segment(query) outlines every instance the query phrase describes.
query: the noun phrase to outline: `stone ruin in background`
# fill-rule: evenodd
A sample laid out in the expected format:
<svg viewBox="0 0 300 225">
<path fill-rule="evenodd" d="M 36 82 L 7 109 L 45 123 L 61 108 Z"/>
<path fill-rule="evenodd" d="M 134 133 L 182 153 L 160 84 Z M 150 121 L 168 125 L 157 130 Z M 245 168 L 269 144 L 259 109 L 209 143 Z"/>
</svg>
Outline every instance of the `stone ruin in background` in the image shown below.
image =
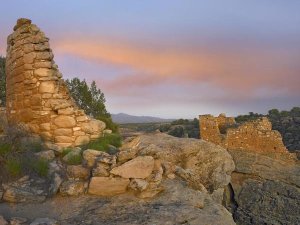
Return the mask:
<svg viewBox="0 0 300 225">
<path fill-rule="evenodd" d="M 19 19 L 12 34 L 8 36 L 7 43 L 6 68 L 7 84 L 6 110 L 8 123 L 23 123 L 27 125 L 32 132 L 39 135 L 46 141 L 52 142 L 62 147 L 77 146 L 88 142 L 101 136 L 105 127 L 105 123 L 91 118 L 78 108 L 70 95 L 59 70 L 53 59 L 54 57 L 51 49 L 49 45 L 49 40 L 41 30 L 28 19 Z"/>
<path fill-rule="evenodd" d="M 254 121 L 247 122 L 240 125 L 238 125 L 233 117 L 228 117 L 224 114 L 220 114 L 217 118 L 211 115 L 203 115 L 199 116 L 200 138 L 207 141 L 214 143 L 223 147 L 227 149 L 236 150 L 246 150 L 259 153 L 266 154 L 272 153 L 284 154 L 289 152 L 283 143 L 281 134 L 277 131 L 272 129 L 272 125 L 268 118 L 264 117 L 258 119 Z"/>
</svg>

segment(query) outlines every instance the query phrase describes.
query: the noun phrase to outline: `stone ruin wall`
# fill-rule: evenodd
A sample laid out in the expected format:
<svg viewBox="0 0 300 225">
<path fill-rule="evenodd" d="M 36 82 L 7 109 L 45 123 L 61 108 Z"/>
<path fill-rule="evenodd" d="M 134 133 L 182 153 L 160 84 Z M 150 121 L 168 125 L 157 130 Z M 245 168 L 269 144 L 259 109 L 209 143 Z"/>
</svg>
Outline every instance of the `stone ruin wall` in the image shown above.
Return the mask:
<svg viewBox="0 0 300 225">
<path fill-rule="evenodd" d="M 227 118 L 224 114 L 220 114 L 218 117 L 214 117 L 211 115 L 204 115 L 200 116 L 199 124 L 200 130 L 200 138 L 204 139 L 204 140 L 212 142 L 216 144 L 224 146 L 225 144 L 225 136 L 223 135 L 227 129 L 229 127 L 235 124 L 235 122 L 234 118 L 228 117 Z"/>
<path fill-rule="evenodd" d="M 236 123 L 233 117 L 227 117 L 223 114 L 220 114 L 217 118 L 210 115 L 202 115 L 199 117 L 200 133 L 200 138 L 213 143 L 220 145 L 225 148 L 233 150 L 235 149 L 246 150 L 263 153 L 288 153 L 288 151 L 284 145 L 282 139 L 281 134 L 277 131 L 272 129 L 272 125 L 270 121 L 265 117 L 261 118 L 257 120 L 245 123 L 239 126 Z"/>
<path fill-rule="evenodd" d="M 7 116 L 9 123 L 25 123 L 33 133 L 40 135 L 46 141 L 52 142 L 62 147 L 77 146 L 88 142 L 101 136 L 106 124 L 104 122 L 90 118 L 86 115 L 83 110 L 78 109 L 74 101 L 70 96 L 58 67 L 53 60 L 54 56 L 49 44 L 49 40 L 41 30 L 28 19 L 19 19 L 12 34 L 8 36 L 7 43 L 6 69 L 7 89 L 6 106 Z"/>
</svg>

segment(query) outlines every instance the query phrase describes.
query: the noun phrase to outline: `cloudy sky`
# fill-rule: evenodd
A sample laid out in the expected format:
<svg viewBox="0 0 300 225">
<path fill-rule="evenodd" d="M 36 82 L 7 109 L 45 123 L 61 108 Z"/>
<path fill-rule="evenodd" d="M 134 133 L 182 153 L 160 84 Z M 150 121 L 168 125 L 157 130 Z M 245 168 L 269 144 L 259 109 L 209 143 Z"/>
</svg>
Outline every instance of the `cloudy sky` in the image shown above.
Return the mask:
<svg viewBox="0 0 300 225">
<path fill-rule="evenodd" d="M 167 118 L 193 118 L 200 114 L 217 114 L 224 112 L 231 116 L 251 111 L 265 113 L 270 108 L 289 109 L 300 104 L 300 1 L 296 0 L 186 0 L 153 0 L 149 1 L 133 0 L 114 0 L 110 1 L 92 0 L 71 1 L 51 0 L 11 0 L 1 2 L 0 11 L 0 55 L 5 55 L 6 40 L 18 18 L 22 17 L 29 18 L 43 30 L 50 39 L 50 44 L 54 52 L 54 58 L 65 78 L 80 77 L 90 81 L 95 80 L 106 96 L 108 110 L 112 113 L 122 112 L 137 115 L 149 115 Z"/>
</svg>

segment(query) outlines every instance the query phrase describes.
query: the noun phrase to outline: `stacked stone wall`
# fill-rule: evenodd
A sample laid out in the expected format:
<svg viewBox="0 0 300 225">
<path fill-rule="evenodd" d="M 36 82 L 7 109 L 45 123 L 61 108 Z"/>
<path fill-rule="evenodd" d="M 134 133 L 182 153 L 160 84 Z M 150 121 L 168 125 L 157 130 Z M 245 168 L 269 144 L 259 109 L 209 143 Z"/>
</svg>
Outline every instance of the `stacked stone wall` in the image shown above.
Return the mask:
<svg viewBox="0 0 300 225">
<path fill-rule="evenodd" d="M 41 30 L 28 19 L 19 19 L 12 34 L 7 39 L 6 74 L 7 78 L 7 93 L 6 106 L 7 116 L 9 123 L 25 123 L 33 133 L 39 134 L 47 141 L 51 141 L 62 147 L 77 146 L 88 142 L 101 136 L 102 132 L 105 128 L 105 124 L 101 121 L 90 118 L 83 111 L 78 108 L 70 96 L 58 67 L 53 60 L 54 56 L 49 44 L 49 40 Z"/>
<path fill-rule="evenodd" d="M 200 138 L 205 140 L 222 146 L 227 149 L 238 149 L 264 153 L 287 153 L 287 150 L 283 143 L 282 138 L 279 132 L 272 129 L 272 125 L 270 121 L 265 117 L 259 119 L 255 121 L 247 122 L 239 126 L 235 122 L 234 118 L 226 116 L 222 114 L 220 116 L 214 117 L 210 115 L 206 115 L 200 116 L 199 120 L 200 130 Z M 221 133 L 220 127 L 225 130 Z"/>
</svg>

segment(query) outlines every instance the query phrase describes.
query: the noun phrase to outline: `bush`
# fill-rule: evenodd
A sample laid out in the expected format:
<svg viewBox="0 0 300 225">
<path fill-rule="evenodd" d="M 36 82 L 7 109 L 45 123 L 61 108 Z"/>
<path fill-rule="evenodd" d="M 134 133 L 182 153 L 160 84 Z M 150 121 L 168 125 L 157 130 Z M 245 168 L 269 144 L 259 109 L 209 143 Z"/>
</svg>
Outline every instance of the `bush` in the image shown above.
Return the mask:
<svg viewBox="0 0 300 225">
<path fill-rule="evenodd" d="M 44 177 L 47 176 L 49 167 L 48 168 L 49 164 L 48 166 L 48 161 L 44 159 L 37 159 L 36 161 L 32 163 L 32 169 L 39 175 Z"/>
<path fill-rule="evenodd" d="M 63 157 L 68 154 L 68 153 L 72 151 L 72 148 L 64 148 L 61 155 L 63 156 L 61 157 Z"/>
<path fill-rule="evenodd" d="M 0 156 L 4 156 L 2 157 L 6 156 L 10 151 L 11 153 L 12 147 L 12 145 L 7 143 L 0 143 Z"/>
<path fill-rule="evenodd" d="M 109 149 L 109 145 L 112 145 L 116 147 L 121 147 L 122 143 L 122 140 L 120 135 L 118 134 L 107 134 L 102 137 L 94 141 L 90 142 L 87 146 L 87 148 L 101 151 L 105 151 L 105 152 Z"/>
<path fill-rule="evenodd" d="M 168 132 L 168 134 L 176 137 L 183 137 L 184 135 L 184 128 L 181 126 L 176 126 L 176 127 Z"/>
<path fill-rule="evenodd" d="M 82 156 L 80 155 L 74 155 L 70 157 L 67 162 L 69 165 L 80 165 L 82 162 Z"/>
<path fill-rule="evenodd" d="M 5 166 L 10 175 L 14 177 L 19 176 L 22 172 L 22 168 L 21 161 L 19 159 L 15 158 L 9 158 L 11 159 L 7 159 L 6 162 Z"/>
</svg>

